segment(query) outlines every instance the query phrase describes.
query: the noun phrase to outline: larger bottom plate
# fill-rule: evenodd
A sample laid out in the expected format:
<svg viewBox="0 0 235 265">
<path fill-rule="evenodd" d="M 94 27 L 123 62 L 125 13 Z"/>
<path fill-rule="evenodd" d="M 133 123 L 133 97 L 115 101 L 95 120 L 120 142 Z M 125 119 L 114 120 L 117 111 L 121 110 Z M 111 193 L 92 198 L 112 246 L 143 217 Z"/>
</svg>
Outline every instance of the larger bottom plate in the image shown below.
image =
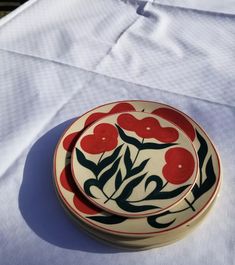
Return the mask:
<svg viewBox="0 0 235 265">
<path fill-rule="evenodd" d="M 210 139 L 201 127 L 193 120 L 185 114 L 169 106 L 160 103 L 144 101 L 127 101 L 123 102 L 117 102 L 104 105 L 90 111 L 80 117 L 68 128 L 59 141 L 54 156 L 54 179 L 60 198 L 73 215 L 79 220 L 84 222 L 91 227 L 104 232 L 123 236 L 136 237 L 150 237 L 161 234 L 164 234 L 172 230 L 179 231 L 191 223 L 208 208 L 211 203 L 218 192 L 221 180 L 220 161 L 216 150 Z M 81 132 L 89 125 L 93 122 L 106 115 L 121 112 L 133 111 L 133 110 L 156 114 L 178 125 L 191 139 L 198 155 L 199 161 L 200 174 L 193 188 L 189 193 L 184 200 L 165 212 L 151 216 L 137 219 L 122 217 L 110 214 L 92 205 L 83 197 L 74 184 L 70 168 L 71 156 L 71 152 Z"/>
<path fill-rule="evenodd" d="M 74 216 L 63 202 L 59 197 L 61 204 L 65 211 L 72 220 L 77 225 L 83 229 L 87 232 L 89 236 L 106 244 L 113 246 L 131 250 L 145 250 L 153 248 L 160 247 L 170 244 L 182 239 L 195 229 L 199 225 L 201 224 L 213 207 L 213 204 L 215 203 L 216 197 L 212 202 L 208 208 L 196 219 L 188 225 L 180 230 L 176 231 L 170 231 L 164 234 L 160 234 L 152 237 L 142 238 L 124 237 L 116 235 L 111 235 L 108 233 L 102 232 L 85 224 L 85 223 L 79 220 Z M 58 195 L 58 191 L 57 192 Z"/>
</svg>

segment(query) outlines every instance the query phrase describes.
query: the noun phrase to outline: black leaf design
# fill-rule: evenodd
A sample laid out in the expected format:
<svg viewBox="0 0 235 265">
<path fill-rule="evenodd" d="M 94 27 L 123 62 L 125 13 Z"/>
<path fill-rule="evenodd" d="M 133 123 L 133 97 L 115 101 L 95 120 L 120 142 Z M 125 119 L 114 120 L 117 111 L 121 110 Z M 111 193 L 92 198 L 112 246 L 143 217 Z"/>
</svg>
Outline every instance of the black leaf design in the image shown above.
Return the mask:
<svg viewBox="0 0 235 265">
<path fill-rule="evenodd" d="M 128 146 L 127 146 L 124 156 L 124 162 L 126 169 L 127 173 L 125 174 L 128 176 L 131 169 L 133 165 L 132 162 L 130 154 L 130 150 Z"/>
<path fill-rule="evenodd" d="M 137 149 L 140 149 L 141 145 L 141 141 L 140 143 L 136 138 L 126 135 L 124 131 L 117 125 L 116 126 L 119 132 L 119 134 L 122 140 L 127 143 L 134 145 Z"/>
<path fill-rule="evenodd" d="M 200 168 L 202 167 L 207 153 L 208 151 L 208 146 L 205 140 L 202 136 L 198 131 L 196 131 L 197 137 L 200 144 L 200 147 L 198 151 L 199 163 Z"/>
<path fill-rule="evenodd" d="M 151 216 L 150 215 L 147 219 L 148 224 L 153 227 L 156 228 L 160 229 L 169 227 L 169 226 L 175 222 L 176 218 L 169 222 L 165 223 L 161 223 L 157 221 L 157 219 L 163 216 L 165 216 L 171 213 L 170 211 L 167 211 L 160 214 Z"/>
<path fill-rule="evenodd" d="M 177 145 L 177 143 L 169 143 L 165 144 L 149 143 L 145 143 L 141 144 L 140 150 L 151 149 L 162 149 L 167 148 L 171 146 Z"/>
<path fill-rule="evenodd" d="M 140 165 L 130 170 L 130 171 L 127 177 L 125 178 L 128 178 L 135 175 L 139 174 L 145 167 L 147 163 L 149 160 L 150 159 L 145 159 L 147 160 L 142 161 Z"/>
<path fill-rule="evenodd" d="M 143 143 L 137 140 L 136 138 L 126 135 L 124 131 L 117 125 L 116 126 L 119 132 L 119 134 L 122 140 L 127 143 L 134 145 L 138 150 L 153 149 L 162 149 L 175 145 L 177 145 L 177 143 L 168 143 L 164 144 L 150 143 Z"/>
<path fill-rule="evenodd" d="M 100 185 L 98 180 L 96 179 L 89 179 L 85 181 L 84 186 L 84 190 L 87 195 L 91 197 L 96 198 L 91 192 L 90 189 L 92 186 L 95 186 L 100 189 Z"/>
<path fill-rule="evenodd" d="M 82 152 L 78 149 L 76 147 L 76 156 L 79 163 L 83 166 L 91 170 L 96 177 L 97 175 L 97 165 L 93 162 L 87 159 L 86 158 Z"/>
<path fill-rule="evenodd" d="M 115 149 L 113 153 L 109 156 L 108 156 L 101 161 L 100 162 L 97 167 L 97 175 L 99 175 L 102 170 L 106 167 L 114 162 L 117 158 L 123 145 L 123 144 L 121 145 Z"/>
<path fill-rule="evenodd" d="M 145 200 L 150 200 L 157 199 L 161 200 L 162 199 L 168 199 L 173 198 L 177 196 L 182 193 L 185 189 L 189 187 L 191 185 L 186 185 L 182 186 L 178 188 L 171 191 L 169 191 L 155 192 L 155 191 L 151 193 L 147 196 L 146 195 Z"/>
<path fill-rule="evenodd" d="M 108 216 L 90 216 L 86 217 L 97 222 L 105 224 L 110 224 L 110 225 L 114 224 L 118 224 L 125 221 L 128 218 L 124 217 L 115 215 L 112 215 Z"/>
<path fill-rule="evenodd" d="M 200 144 L 200 149 L 199 147 L 198 153 L 200 172 L 200 179 L 199 184 L 195 184 L 192 190 L 192 192 L 194 196 L 194 200 L 192 204 L 200 197 L 212 187 L 216 181 L 216 177 L 213 165 L 212 157 L 210 155 L 210 157 L 207 162 L 206 167 L 205 174 L 206 172 L 206 178 L 203 183 L 202 180 L 202 175 L 203 177 L 202 169 L 205 162 L 205 159 L 208 152 L 208 147 L 207 143 L 200 133 L 196 130 L 197 137 Z"/>
<path fill-rule="evenodd" d="M 155 175 L 152 175 L 148 177 L 145 183 L 145 190 L 146 190 L 148 185 L 149 185 L 150 182 L 154 182 L 156 183 L 156 187 L 155 188 L 148 196 L 152 197 L 155 194 L 161 191 L 161 190 L 163 186 L 163 182 L 161 178 L 159 176 Z"/>
<path fill-rule="evenodd" d="M 119 157 L 108 170 L 103 173 L 99 178 L 99 182 L 100 186 L 101 187 L 103 188 L 106 183 L 116 172 L 118 168 L 121 157 Z"/>
<path fill-rule="evenodd" d="M 159 208 L 159 207 L 152 205 L 145 205 L 137 206 L 132 204 L 127 201 L 120 200 L 116 200 L 116 202 L 120 208 L 121 208 L 128 212 L 136 212 L 145 211 L 153 209 L 155 209 Z"/>
<path fill-rule="evenodd" d="M 213 186 L 216 181 L 216 177 L 213 166 L 212 157 L 210 157 L 207 163 L 206 168 L 206 175 L 207 177 L 203 183 L 199 186 L 196 183 L 194 186 L 192 190 L 193 196 L 194 194 L 194 199 L 193 203 L 202 195 L 206 192 Z"/>
<path fill-rule="evenodd" d="M 115 181 L 115 188 L 117 191 L 120 186 L 121 186 L 122 182 L 122 177 L 121 170 L 119 170 L 116 176 Z"/>
<path fill-rule="evenodd" d="M 200 143 L 200 147 L 198 151 L 199 164 L 200 172 L 200 186 L 202 183 L 202 169 L 204 162 L 206 156 L 208 151 L 208 146 L 205 140 L 197 130 L 196 129 L 196 133 L 199 143 Z"/>
<path fill-rule="evenodd" d="M 143 180 L 147 173 L 144 174 L 131 180 L 125 187 L 122 191 L 121 193 L 116 200 L 120 201 L 121 200 L 125 200 L 130 196 L 133 191 L 134 188 Z"/>
</svg>

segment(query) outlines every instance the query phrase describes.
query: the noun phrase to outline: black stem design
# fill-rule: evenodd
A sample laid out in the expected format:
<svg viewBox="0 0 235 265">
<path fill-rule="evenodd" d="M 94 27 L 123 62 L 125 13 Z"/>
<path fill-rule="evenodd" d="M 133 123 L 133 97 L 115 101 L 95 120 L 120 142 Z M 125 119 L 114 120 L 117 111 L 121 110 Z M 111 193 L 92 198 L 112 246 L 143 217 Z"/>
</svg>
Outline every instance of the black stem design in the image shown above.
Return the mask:
<svg viewBox="0 0 235 265">
<path fill-rule="evenodd" d="M 105 153 L 106 152 L 103 152 L 100 157 L 98 161 L 97 165 L 99 165 Z M 108 196 L 103 190 L 102 188 L 101 190 L 104 196 L 108 199 Z M 99 176 L 96 176 L 96 180 L 98 177 Z"/>
<path fill-rule="evenodd" d="M 169 182 L 167 181 L 162 187 L 161 189 L 164 189 L 167 185 Z"/>
<path fill-rule="evenodd" d="M 107 203 L 111 198 L 112 200 L 112 198 L 116 192 L 116 189 L 111 195 L 110 197 L 107 197 L 106 202 L 105 200 L 104 204 Z"/>
<path fill-rule="evenodd" d="M 104 196 L 108 199 L 109 199 L 108 195 L 101 189 L 102 192 Z"/>
<path fill-rule="evenodd" d="M 137 159 L 140 152 L 140 149 L 138 149 L 137 153 L 132 164 L 131 170 L 132 169 Z M 141 143 L 143 144 L 144 142 L 144 138 L 143 138 Z"/>
<path fill-rule="evenodd" d="M 186 201 L 189 206 L 189 208 L 193 209 L 192 210 L 192 211 L 196 211 L 196 210 L 192 204 L 186 199 L 188 198 L 183 199 Z"/>
<path fill-rule="evenodd" d="M 101 161 L 105 153 L 106 152 L 103 152 L 100 157 L 98 161 L 98 166 Z"/>
<path fill-rule="evenodd" d="M 132 164 L 131 169 L 132 169 L 137 159 L 140 152 L 140 149 L 138 149 L 137 153 Z M 103 203 L 107 203 L 111 198 L 112 200 L 112 198 L 118 190 L 114 190 L 114 191 L 108 199 L 107 197 L 107 200 Z M 141 143 L 143 144 L 144 142 L 144 138 L 143 138 Z"/>
</svg>

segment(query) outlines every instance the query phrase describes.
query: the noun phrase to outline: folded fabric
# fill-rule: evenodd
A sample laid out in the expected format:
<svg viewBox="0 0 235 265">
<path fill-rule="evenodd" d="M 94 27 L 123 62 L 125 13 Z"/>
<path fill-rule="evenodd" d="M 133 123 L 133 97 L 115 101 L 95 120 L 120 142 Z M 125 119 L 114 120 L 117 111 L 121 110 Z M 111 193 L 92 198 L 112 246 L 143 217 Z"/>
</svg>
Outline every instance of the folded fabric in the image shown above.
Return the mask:
<svg viewBox="0 0 235 265">
<path fill-rule="evenodd" d="M 234 188 L 235 170 L 234 160 L 235 146 L 235 60 L 235 17 L 230 15 L 187 9 L 150 2 L 103 0 L 96 1 L 88 0 L 31 0 L 0 21 L 0 141 L 1 151 L 0 174 L 0 263 L 5 265 L 12 264 L 96 264 L 101 263 L 116 264 L 200 264 L 211 265 L 232 264 L 234 259 L 235 242 L 234 238 L 235 198 Z M 86 236 L 79 228 L 74 227 L 63 211 L 57 200 L 52 183 L 52 162 L 55 145 L 66 126 L 76 117 L 93 107 L 108 102 L 123 99 L 148 99 L 170 104 L 186 112 L 203 126 L 218 148 L 223 163 L 224 179 L 221 195 L 207 220 L 191 235 L 178 243 L 168 247 L 139 253 L 127 253 L 102 245 Z"/>
<path fill-rule="evenodd" d="M 171 6 L 175 6 L 192 9 L 205 11 L 221 13 L 235 15 L 235 2 L 232 0 L 222 0 L 224 1 L 216 0 L 206 0 L 202 1 L 196 0 L 153 0 L 155 3 L 164 4 Z"/>
</svg>

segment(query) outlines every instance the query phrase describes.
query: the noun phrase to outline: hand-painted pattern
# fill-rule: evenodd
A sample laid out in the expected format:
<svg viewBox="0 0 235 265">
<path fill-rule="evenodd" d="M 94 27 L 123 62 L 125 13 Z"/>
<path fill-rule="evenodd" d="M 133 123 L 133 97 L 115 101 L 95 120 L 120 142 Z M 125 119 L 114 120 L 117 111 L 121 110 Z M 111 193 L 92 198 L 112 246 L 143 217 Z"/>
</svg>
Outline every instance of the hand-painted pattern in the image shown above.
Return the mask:
<svg viewBox="0 0 235 265">
<path fill-rule="evenodd" d="M 86 194 L 92 198 L 96 198 L 96 195 L 92 193 L 92 188 L 95 187 L 100 190 L 105 199 L 104 204 L 111 200 L 116 202 L 119 207 L 125 211 L 134 213 L 153 209 L 162 208 L 150 201 L 155 200 L 163 200 L 175 198 L 187 189 L 190 185 L 189 183 L 182 185 L 183 183 L 187 182 L 193 174 L 195 167 L 195 162 L 191 153 L 187 150 L 181 147 L 176 147 L 179 134 L 175 128 L 169 127 L 162 127 L 156 118 L 150 117 L 139 119 L 130 114 L 125 113 L 118 116 L 116 126 L 106 123 L 100 123 L 93 129 L 93 134 L 86 135 L 80 140 L 81 149 L 87 153 L 94 155 L 100 154 L 100 158 L 97 164 L 93 160 L 88 160 L 82 151 L 76 148 L 76 157 L 79 164 L 91 171 L 96 178 L 90 178 L 85 181 L 83 187 Z M 162 172 L 165 179 L 165 184 L 160 176 L 154 174 L 149 176 L 146 166 L 151 158 L 147 158 L 137 164 L 137 158 L 142 150 L 152 149 L 157 150 L 167 148 L 165 159 L 166 162 Z M 139 200 L 131 200 L 130 198 L 133 193 L 134 189 L 144 183 L 146 191 L 150 183 L 156 183 L 155 188 L 149 193 Z M 115 185 L 113 193 L 109 196 L 105 191 L 105 185 L 111 178 L 115 178 Z M 130 146 L 134 146 L 134 149 L 137 149 L 135 159 L 131 158 Z M 124 161 L 125 169 L 125 174 L 120 169 L 120 160 Z M 175 188 L 166 190 L 165 188 L 168 183 L 174 184 Z M 139 137 L 128 136 L 128 131 L 134 132 Z M 145 139 L 155 139 L 159 142 L 144 142 Z M 110 155 L 102 159 L 105 152 L 113 151 Z M 124 143 L 118 146 L 118 134 Z M 125 148 L 122 156 L 120 153 L 122 148 Z M 145 204 L 138 205 L 139 202 L 145 202 Z M 141 137 L 142 141 L 137 140 Z"/>
<path fill-rule="evenodd" d="M 156 228 L 165 228 L 169 226 L 175 222 L 177 214 L 185 211 L 189 209 L 190 209 L 195 212 L 194 203 L 202 196 L 211 188 L 212 188 L 216 181 L 216 178 L 211 155 L 206 161 L 206 157 L 208 152 L 208 146 L 206 142 L 202 136 L 197 130 L 196 132 L 197 138 L 200 143 L 200 147 L 198 151 L 199 163 L 200 170 L 199 183 L 195 183 L 195 184 L 191 192 L 192 192 L 194 198 L 192 202 L 187 201 L 188 205 L 187 207 L 178 211 L 167 211 L 160 214 L 154 215 L 147 218 L 149 225 Z M 164 216 L 172 216 L 171 220 L 166 223 L 161 223 L 158 219 Z M 205 173 L 206 179 L 204 176 L 204 181 L 202 181 L 203 173 L 202 174 L 202 169 L 205 165 Z"/>
<path fill-rule="evenodd" d="M 58 188 L 60 196 L 65 203 L 78 218 L 87 221 L 91 220 L 91 224 L 98 228 L 99 230 L 106 231 L 110 230 L 117 233 L 142 234 L 148 233 L 153 234 L 160 233 L 174 228 L 195 219 L 199 212 L 203 209 L 207 209 L 210 203 L 209 201 L 214 198 L 217 193 L 220 182 L 220 163 L 216 151 L 210 141 L 197 124 L 178 111 L 166 105 L 153 102 L 128 101 L 114 104 L 109 104 L 91 111 L 79 119 L 79 126 L 77 122 L 74 127 L 73 125 L 63 137 L 60 143 L 61 147 L 64 147 L 64 151 L 61 150 L 56 156 L 55 162 L 59 163 L 58 156 L 63 156 L 67 163 L 70 163 L 70 153 L 74 147 L 80 132 L 97 119 L 109 114 L 113 109 L 117 108 L 119 110 L 115 113 L 131 110 L 143 111 L 156 114 L 178 125 L 190 138 L 196 144 L 198 151 L 200 171 L 200 178 L 186 199 L 188 206 L 184 203 L 180 203 L 178 207 L 174 207 L 170 210 L 150 217 L 141 218 L 137 220 L 132 218 L 119 217 L 115 215 L 110 215 L 100 209 L 96 214 L 83 211 L 81 203 L 74 204 L 69 201 L 70 196 L 81 198 L 82 195 L 76 187 L 75 183 L 69 188 L 68 183 L 73 182 L 73 178 L 70 169 L 70 164 L 66 165 L 67 170 L 63 172 L 63 177 L 61 177 L 61 167 L 56 167 L 55 174 L 55 180 L 61 188 Z M 147 146 L 133 140 L 133 144 L 144 150 Z M 105 157 L 100 163 L 101 166 L 109 157 Z M 67 183 L 64 178 L 68 179 Z M 141 226 L 141 231 L 138 230 Z"/>
</svg>

